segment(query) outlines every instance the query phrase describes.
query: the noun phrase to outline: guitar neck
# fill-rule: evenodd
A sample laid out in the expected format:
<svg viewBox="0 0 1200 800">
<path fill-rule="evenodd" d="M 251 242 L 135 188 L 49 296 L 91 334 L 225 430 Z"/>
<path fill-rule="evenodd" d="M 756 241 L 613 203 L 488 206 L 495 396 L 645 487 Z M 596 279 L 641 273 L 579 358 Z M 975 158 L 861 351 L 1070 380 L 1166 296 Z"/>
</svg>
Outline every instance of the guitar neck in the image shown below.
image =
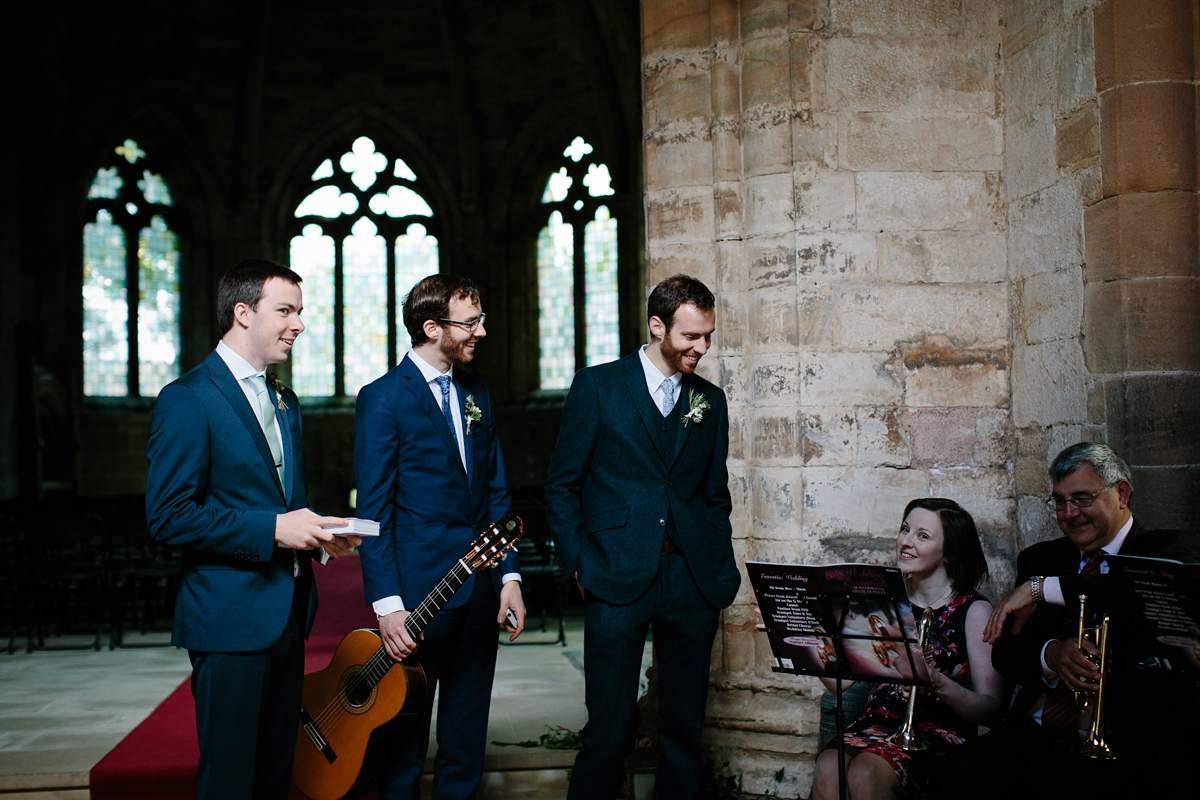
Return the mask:
<svg viewBox="0 0 1200 800">
<path fill-rule="evenodd" d="M 473 571 L 465 561 L 460 559 L 450 571 L 434 588 L 416 608 L 412 610 L 405 622 L 406 631 L 415 642 L 430 622 L 471 575 Z"/>
</svg>

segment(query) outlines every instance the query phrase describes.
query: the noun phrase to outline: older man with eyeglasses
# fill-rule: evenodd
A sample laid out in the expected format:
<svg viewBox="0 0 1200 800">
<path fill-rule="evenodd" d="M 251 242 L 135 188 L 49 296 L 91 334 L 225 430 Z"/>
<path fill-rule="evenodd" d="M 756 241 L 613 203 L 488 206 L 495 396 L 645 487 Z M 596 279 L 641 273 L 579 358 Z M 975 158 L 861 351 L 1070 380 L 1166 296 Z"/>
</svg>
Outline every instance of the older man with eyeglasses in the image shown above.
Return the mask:
<svg viewBox="0 0 1200 800">
<path fill-rule="evenodd" d="M 1184 790 L 1191 729 L 1200 712 L 1200 696 L 1194 678 L 1168 672 L 1144 657 L 1146 649 L 1134 603 L 1110 575 L 1105 555 L 1128 555 L 1194 562 L 1200 560 L 1200 539 L 1185 531 L 1147 531 L 1134 520 L 1129 504 L 1133 489 L 1130 468 L 1108 445 L 1084 442 L 1060 451 L 1048 469 L 1053 490 L 1045 503 L 1065 536 L 1028 547 L 1017 556 L 1018 586 L 998 604 L 983 637 L 993 645 L 993 666 L 1018 688 L 1004 725 L 949 754 L 942 796 L 949 798 L 1076 797 L 1179 796 Z M 1080 718 L 1074 692 L 1096 691 L 1101 674 L 1077 643 L 1081 595 L 1087 595 L 1087 608 L 1111 613 L 1109 670 L 1105 678 L 1105 737 L 1117 758 L 1110 760 L 1091 758 L 1078 752 L 1086 717 Z"/>
</svg>

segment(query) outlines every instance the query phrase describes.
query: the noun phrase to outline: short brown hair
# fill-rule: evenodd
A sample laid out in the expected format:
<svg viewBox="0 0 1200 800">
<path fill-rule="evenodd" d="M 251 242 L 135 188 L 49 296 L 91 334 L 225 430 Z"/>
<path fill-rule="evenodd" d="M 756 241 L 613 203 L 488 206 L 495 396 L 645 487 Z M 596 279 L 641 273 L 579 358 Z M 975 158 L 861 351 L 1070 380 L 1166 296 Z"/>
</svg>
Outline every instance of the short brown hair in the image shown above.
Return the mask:
<svg viewBox="0 0 1200 800">
<path fill-rule="evenodd" d="M 418 282 L 405 298 L 402 311 L 404 324 L 409 333 L 414 348 L 429 340 L 424 331 L 424 323 L 430 320 L 440 323 L 449 315 L 449 304 L 453 299 L 465 298 L 478 303 L 479 295 L 477 286 L 471 280 L 458 276 L 438 273 L 427 277 Z"/>
<path fill-rule="evenodd" d="M 217 321 L 222 335 L 228 332 L 234 325 L 234 309 L 238 303 L 245 303 L 251 310 L 255 310 L 263 295 L 266 282 L 274 277 L 284 280 L 298 286 L 303 280 L 296 272 L 285 266 L 265 259 L 247 259 L 240 262 L 226 272 L 219 282 L 217 304 Z"/>
<path fill-rule="evenodd" d="M 712 311 L 715 306 L 715 296 L 701 281 L 686 275 L 678 274 L 661 281 L 652 291 L 647 302 L 647 321 L 653 317 L 658 317 L 663 323 L 667 331 L 671 329 L 675 312 L 681 305 L 691 304 L 701 311 Z"/>
</svg>

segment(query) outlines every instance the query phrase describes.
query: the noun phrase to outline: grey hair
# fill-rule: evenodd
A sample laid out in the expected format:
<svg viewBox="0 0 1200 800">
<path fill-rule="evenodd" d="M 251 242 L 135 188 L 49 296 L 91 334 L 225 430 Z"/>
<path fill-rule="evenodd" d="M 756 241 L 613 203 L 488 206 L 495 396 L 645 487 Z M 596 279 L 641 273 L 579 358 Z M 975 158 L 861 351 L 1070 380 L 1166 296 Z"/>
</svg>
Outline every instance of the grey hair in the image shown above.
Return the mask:
<svg viewBox="0 0 1200 800">
<path fill-rule="evenodd" d="M 1092 466 L 1107 488 L 1111 487 L 1123 480 L 1129 482 L 1132 491 L 1131 471 L 1122 458 L 1109 445 L 1092 442 L 1082 442 L 1066 448 L 1059 453 L 1049 467 L 1049 475 L 1052 481 L 1062 480 L 1086 463 Z"/>
</svg>

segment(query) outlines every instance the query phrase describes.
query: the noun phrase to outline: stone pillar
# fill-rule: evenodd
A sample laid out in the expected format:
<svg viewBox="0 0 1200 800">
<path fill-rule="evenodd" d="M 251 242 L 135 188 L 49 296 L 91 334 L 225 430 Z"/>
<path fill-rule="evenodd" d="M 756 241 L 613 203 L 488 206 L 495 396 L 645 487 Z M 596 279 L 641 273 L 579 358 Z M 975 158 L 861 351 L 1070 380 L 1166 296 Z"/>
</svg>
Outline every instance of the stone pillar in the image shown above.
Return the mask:
<svg viewBox="0 0 1200 800">
<path fill-rule="evenodd" d="M 1150 527 L 1200 528 L 1200 330 L 1200 189 L 1198 120 L 1200 3 L 1195 0 L 1108 0 L 1094 9 L 1095 79 L 1099 100 L 1099 141 L 1102 198 L 1084 211 L 1086 258 L 1084 316 L 1085 357 L 1091 380 L 1087 430 L 1113 445 L 1129 462 L 1135 474 L 1134 511 Z"/>
<path fill-rule="evenodd" d="M 956 498 L 974 514 L 984 535 L 995 587 L 1009 585 L 1013 550 L 1010 303 L 1005 262 L 999 0 L 644 0 L 642 7 L 648 282 L 682 271 L 704 279 L 718 295 L 717 334 L 701 370 L 727 392 L 731 410 L 730 469 L 738 559 L 819 563 L 854 561 L 894 564 L 894 536 L 907 500 L 935 494 Z M 707 738 L 713 768 L 752 795 L 805 796 L 810 784 L 822 687 L 815 679 L 772 673 L 766 639 L 754 632 L 753 595 L 747 582 L 726 613 L 714 652 Z"/>
</svg>

